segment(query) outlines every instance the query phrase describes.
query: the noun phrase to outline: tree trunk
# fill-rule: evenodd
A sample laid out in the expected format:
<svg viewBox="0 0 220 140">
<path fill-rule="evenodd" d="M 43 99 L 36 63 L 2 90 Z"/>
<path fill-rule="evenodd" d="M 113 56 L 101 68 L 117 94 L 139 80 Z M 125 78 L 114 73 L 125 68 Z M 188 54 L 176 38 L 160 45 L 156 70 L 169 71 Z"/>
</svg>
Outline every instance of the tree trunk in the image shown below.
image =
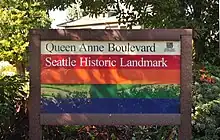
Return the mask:
<svg viewBox="0 0 220 140">
<path fill-rule="evenodd" d="M 25 67 L 24 63 L 23 63 L 19 61 L 20 62 L 17 62 L 15 66 L 16 66 L 16 68 L 17 74 L 23 77 L 25 76 Z"/>
</svg>

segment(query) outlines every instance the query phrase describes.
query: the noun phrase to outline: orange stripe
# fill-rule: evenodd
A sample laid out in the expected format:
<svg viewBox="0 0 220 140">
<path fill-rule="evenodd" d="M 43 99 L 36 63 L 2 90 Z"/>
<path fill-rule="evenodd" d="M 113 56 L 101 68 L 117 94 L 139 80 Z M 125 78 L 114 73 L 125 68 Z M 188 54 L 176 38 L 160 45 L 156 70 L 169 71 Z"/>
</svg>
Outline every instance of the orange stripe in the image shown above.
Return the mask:
<svg viewBox="0 0 220 140">
<path fill-rule="evenodd" d="M 42 69 L 41 74 L 41 83 L 44 84 L 179 84 L 180 82 L 180 70 L 163 70 L 159 69 L 157 70 L 135 69 L 67 69 L 61 68 L 59 69 Z"/>
</svg>

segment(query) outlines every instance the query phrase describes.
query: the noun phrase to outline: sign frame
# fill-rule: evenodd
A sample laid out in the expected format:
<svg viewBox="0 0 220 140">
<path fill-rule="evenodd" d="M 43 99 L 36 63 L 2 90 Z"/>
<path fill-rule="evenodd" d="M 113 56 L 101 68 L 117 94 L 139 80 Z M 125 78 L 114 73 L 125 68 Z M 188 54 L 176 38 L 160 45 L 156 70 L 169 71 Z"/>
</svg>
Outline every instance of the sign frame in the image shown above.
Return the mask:
<svg viewBox="0 0 220 140">
<path fill-rule="evenodd" d="M 179 125 L 179 140 L 191 139 L 192 135 L 191 120 L 191 108 L 192 104 L 191 102 L 192 80 L 192 29 L 160 29 L 126 30 L 108 30 L 100 29 L 96 30 L 90 29 L 34 29 L 30 31 L 29 36 L 30 46 L 29 50 L 30 64 L 30 94 L 28 107 L 29 109 L 29 138 L 32 140 L 37 140 L 42 139 L 41 130 L 41 125 L 112 125 Z M 180 68 L 181 72 L 180 76 L 180 85 L 181 90 L 180 97 L 180 114 L 110 114 L 112 115 L 106 114 L 59 114 L 44 114 L 40 113 L 41 100 L 40 69 L 41 41 L 48 41 L 46 40 L 63 41 L 180 41 L 181 45 L 181 64 Z"/>
</svg>

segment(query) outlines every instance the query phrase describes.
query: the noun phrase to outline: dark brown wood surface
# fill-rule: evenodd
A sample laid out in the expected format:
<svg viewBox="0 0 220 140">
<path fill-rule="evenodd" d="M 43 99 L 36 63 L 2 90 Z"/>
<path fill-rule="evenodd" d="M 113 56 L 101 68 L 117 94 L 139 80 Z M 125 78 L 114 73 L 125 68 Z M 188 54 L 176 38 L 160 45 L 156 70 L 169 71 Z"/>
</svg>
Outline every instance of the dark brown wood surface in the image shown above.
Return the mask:
<svg viewBox="0 0 220 140">
<path fill-rule="evenodd" d="M 29 113 L 29 136 L 30 140 L 41 140 L 41 134 L 40 115 L 40 100 L 41 96 L 40 81 L 40 35 L 34 34 L 33 33 L 30 37 L 30 53 L 29 57 L 30 63 L 30 91 L 28 107 Z"/>
<path fill-rule="evenodd" d="M 139 30 L 134 30 L 136 29 L 130 30 L 115 30 L 89 29 L 91 30 L 85 29 L 67 29 L 69 30 L 60 29 L 54 30 L 56 29 L 46 29 L 44 30 L 31 30 L 32 35 L 33 34 L 37 34 L 41 36 L 41 40 L 79 40 L 77 41 L 84 40 L 104 41 L 107 40 L 112 41 L 116 40 L 127 41 L 179 41 L 181 35 L 192 35 L 191 30 L 187 29 L 167 29 Z"/>
<path fill-rule="evenodd" d="M 190 140 L 192 135 L 191 120 L 191 103 L 192 83 L 192 36 L 190 35 L 184 35 L 182 36 L 181 37 L 181 86 L 180 103 L 181 119 L 181 123 L 179 131 L 179 140 Z"/>
</svg>

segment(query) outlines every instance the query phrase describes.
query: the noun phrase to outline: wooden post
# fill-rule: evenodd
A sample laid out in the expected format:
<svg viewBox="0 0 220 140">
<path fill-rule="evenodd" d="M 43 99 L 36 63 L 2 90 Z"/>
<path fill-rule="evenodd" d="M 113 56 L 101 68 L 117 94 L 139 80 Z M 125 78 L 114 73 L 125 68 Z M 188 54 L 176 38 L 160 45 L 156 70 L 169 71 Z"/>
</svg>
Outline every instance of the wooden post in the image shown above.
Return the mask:
<svg viewBox="0 0 220 140">
<path fill-rule="evenodd" d="M 181 38 L 181 91 L 180 100 L 181 104 L 180 106 L 181 118 L 181 122 L 179 130 L 179 140 L 188 140 L 192 139 L 191 117 L 191 101 L 192 83 L 192 35 L 182 35 Z"/>
<path fill-rule="evenodd" d="M 29 109 L 29 139 L 32 140 L 41 140 L 41 134 L 40 115 L 40 36 L 33 32 L 30 32 L 30 74 L 30 91 L 28 107 Z"/>
</svg>

